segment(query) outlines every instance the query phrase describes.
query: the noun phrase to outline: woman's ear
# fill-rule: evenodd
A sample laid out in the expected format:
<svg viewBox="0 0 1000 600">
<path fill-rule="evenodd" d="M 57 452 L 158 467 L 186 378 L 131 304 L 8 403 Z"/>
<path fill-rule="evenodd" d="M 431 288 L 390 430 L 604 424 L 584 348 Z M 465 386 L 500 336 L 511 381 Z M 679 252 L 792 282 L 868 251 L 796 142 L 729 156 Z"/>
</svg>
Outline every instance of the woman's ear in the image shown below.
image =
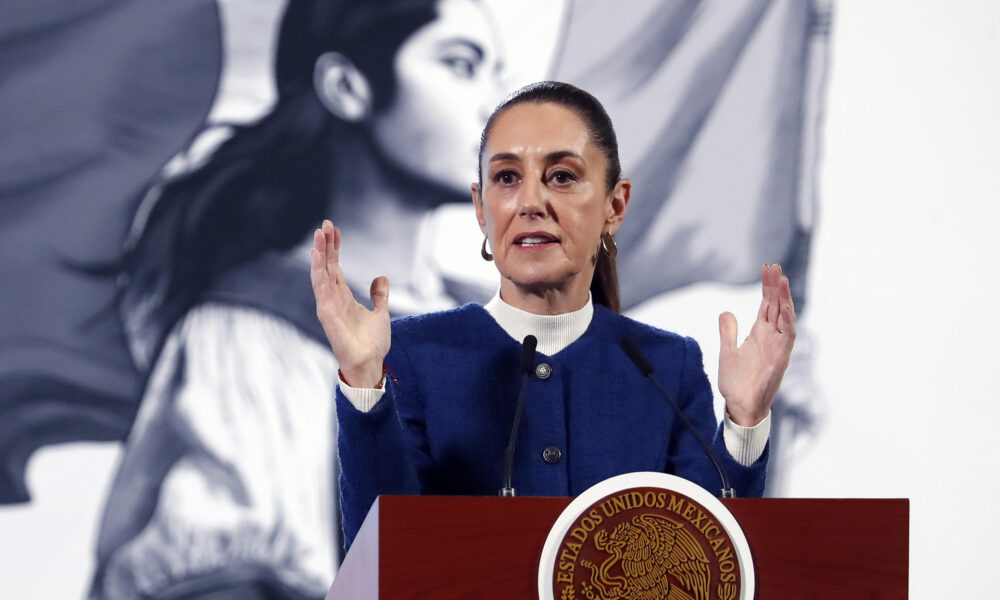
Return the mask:
<svg viewBox="0 0 1000 600">
<path fill-rule="evenodd" d="M 606 228 L 609 233 L 614 234 L 621 225 L 624 219 L 628 204 L 630 199 L 631 183 L 630 179 L 620 179 L 616 184 L 612 192 L 608 206 L 606 222 Z"/>
<path fill-rule="evenodd" d="M 371 88 L 367 79 L 349 58 L 338 52 L 327 52 L 318 57 L 314 71 L 314 88 L 321 102 L 333 115 L 346 122 L 360 122 L 370 115 L 373 103 Z"/>
<path fill-rule="evenodd" d="M 481 191 L 478 183 L 472 183 L 471 188 L 472 198 L 474 205 L 478 223 L 483 234 L 486 235 L 486 222 L 484 208 L 481 195 Z"/>
</svg>

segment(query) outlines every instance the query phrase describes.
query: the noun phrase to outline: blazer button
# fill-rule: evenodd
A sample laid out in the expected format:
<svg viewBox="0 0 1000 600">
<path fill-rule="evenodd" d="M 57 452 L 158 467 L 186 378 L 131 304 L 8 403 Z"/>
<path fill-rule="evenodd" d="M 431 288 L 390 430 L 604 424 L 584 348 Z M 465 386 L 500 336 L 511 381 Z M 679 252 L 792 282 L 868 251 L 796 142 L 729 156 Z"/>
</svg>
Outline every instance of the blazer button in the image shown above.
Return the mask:
<svg viewBox="0 0 1000 600">
<path fill-rule="evenodd" d="M 554 446 L 550 446 L 543 449 L 542 456 L 545 461 L 550 464 L 554 464 L 560 461 L 562 455 L 561 451 L 558 447 Z"/>
<path fill-rule="evenodd" d="M 543 380 L 547 379 L 551 376 L 552 372 L 552 368 L 549 364 L 545 363 L 541 363 L 536 366 L 535 373 L 538 378 Z"/>
</svg>

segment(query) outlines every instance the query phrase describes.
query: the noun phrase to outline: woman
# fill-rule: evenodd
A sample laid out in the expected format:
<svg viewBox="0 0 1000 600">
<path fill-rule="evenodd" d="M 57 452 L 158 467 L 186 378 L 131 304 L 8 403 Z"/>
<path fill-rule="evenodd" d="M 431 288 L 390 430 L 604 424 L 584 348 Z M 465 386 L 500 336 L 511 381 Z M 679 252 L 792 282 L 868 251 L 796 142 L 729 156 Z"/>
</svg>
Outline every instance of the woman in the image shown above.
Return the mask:
<svg viewBox="0 0 1000 600">
<path fill-rule="evenodd" d="M 165 183 L 130 255 L 122 307 L 138 362 L 151 367 L 140 408 L 106 506 L 98 542 L 98 565 L 91 594 L 95 598 L 265 597 L 322 598 L 334 576 L 339 548 L 333 403 L 336 363 L 316 322 L 312 295 L 306 282 L 311 227 L 333 214 L 362 240 L 385 246 L 385 233 L 393 232 L 396 254 L 412 254 L 418 218 L 436 204 L 454 199 L 467 180 L 476 140 L 496 96 L 497 52 L 488 21 L 472 0 L 379 1 L 291 0 L 282 22 L 276 58 L 278 105 L 258 123 L 239 128 L 200 169 Z M 428 299 L 419 285 L 406 286 L 416 304 Z M 421 143 L 454 150 L 432 154 Z M 377 268 L 386 268 L 382 255 L 370 257 Z M 446 112 L 432 120 L 429 110 Z M 400 278 L 410 266 L 399 263 Z"/>
<path fill-rule="evenodd" d="M 696 342 L 620 317 L 612 238 L 625 218 L 632 184 L 621 177 L 616 138 L 608 116 L 595 98 L 569 84 L 546 82 L 525 87 L 503 101 L 488 120 L 480 146 L 480 178 L 471 191 L 484 241 L 483 257 L 494 262 L 501 276 L 500 290 L 490 303 L 389 322 L 387 278 L 379 276 L 371 284 L 372 311 L 354 301 L 340 263 L 340 231 L 327 221 L 314 235 L 311 276 L 319 318 L 342 372 L 337 398 L 344 535 L 349 545 L 378 493 L 492 494 L 499 488 L 501 459 L 514 408 L 519 342 L 526 334 L 535 334 L 544 367 L 529 387 L 515 467 L 515 488 L 528 495 L 574 495 L 606 477 L 639 470 L 670 471 L 716 490 L 715 473 L 692 437 L 681 430 L 664 402 L 616 346 L 621 337 L 632 338 L 651 357 L 658 373 L 707 438 L 716 428 L 711 392 Z M 720 389 L 726 400 L 726 421 L 718 428 L 714 442 L 740 496 L 763 494 L 768 415 L 794 342 L 794 314 L 788 281 L 777 267 L 762 267 L 763 301 L 748 340 L 737 347 L 735 316 L 721 315 Z"/>
<path fill-rule="evenodd" d="M 255 124 L 234 127 L 234 134 L 198 169 L 167 180 L 150 196 L 152 208 L 139 210 L 127 263 L 122 312 L 138 362 L 148 366 L 172 326 L 233 270 L 258 261 L 275 262 L 276 255 L 308 268 L 309 230 L 325 216 L 334 215 L 345 230 L 395 252 L 355 258 L 355 276 L 386 272 L 403 283 L 405 296 L 395 300 L 418 306 L 454 305 L 437 286 L 423 284 L 407 262 L 396 259 L 397 254 L 411 256 L 430 208 L 451 202 L 463 202 L 479 132 L 500 93 L 497 70 L 501 59 L 490 23 L 474 0 L 379 0 L 371 2 L 328 0 L 291 0 L 282 19 L 275 62 L 277 101 L 273 110 Z M 406 305 L 393 312 L 406 313 Z"/>
</svg>

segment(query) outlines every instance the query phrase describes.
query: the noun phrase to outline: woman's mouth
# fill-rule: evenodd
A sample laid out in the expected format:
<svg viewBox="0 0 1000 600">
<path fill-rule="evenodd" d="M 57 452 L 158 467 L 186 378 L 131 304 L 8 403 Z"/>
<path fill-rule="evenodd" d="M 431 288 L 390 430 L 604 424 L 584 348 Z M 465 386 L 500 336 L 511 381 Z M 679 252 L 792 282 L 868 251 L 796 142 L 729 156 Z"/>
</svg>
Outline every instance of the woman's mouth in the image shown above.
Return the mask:
<svg viewBox="0 0 1000 600">
<path fill-rule="evenodd" d="M 552 245 L 559 243 L 559 239 L 555 236 L 551 234 L 543 232 L 530 232 L 521 234 L 515 237 L 513 244 L 525 248 L 534 248 Z"/>
</svg>

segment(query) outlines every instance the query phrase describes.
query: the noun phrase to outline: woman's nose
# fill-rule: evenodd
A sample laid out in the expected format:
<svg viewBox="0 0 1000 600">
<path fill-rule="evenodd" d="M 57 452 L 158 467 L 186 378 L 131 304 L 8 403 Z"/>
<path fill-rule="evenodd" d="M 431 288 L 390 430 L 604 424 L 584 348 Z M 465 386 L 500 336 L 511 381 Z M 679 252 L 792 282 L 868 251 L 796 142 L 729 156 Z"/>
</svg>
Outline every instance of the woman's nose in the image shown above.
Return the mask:
<svg viewBox="0 0 1000 600">
<path fill-rule="evenodd" d="M 521 187 L 519 196 L 518 215 L 522 217 L 535 218 L 543 218 L 548 216 L 549 208 L 549 204 L 546 197 L 546 188 L 540 181 L 529 179 Z"/>
<path fill-rule="evenodd" d="M 495 70 L 484 78 L 483 86 L 482 101 L 479 108 L 480 118 L 484 127 L 495 107 L 502 101 L 507 91 L 503 83 L 501 74 L 499 70 Z"/>
<path fill-rule="evenodd" d="M 493 107 L 494 105 L 485 102 L 480 105 L 478 112 L 478 116 L 483 128 L 485 128 L 486 124 L 488 121 L 489 117 L 492 113 Z"/>
</svg>

